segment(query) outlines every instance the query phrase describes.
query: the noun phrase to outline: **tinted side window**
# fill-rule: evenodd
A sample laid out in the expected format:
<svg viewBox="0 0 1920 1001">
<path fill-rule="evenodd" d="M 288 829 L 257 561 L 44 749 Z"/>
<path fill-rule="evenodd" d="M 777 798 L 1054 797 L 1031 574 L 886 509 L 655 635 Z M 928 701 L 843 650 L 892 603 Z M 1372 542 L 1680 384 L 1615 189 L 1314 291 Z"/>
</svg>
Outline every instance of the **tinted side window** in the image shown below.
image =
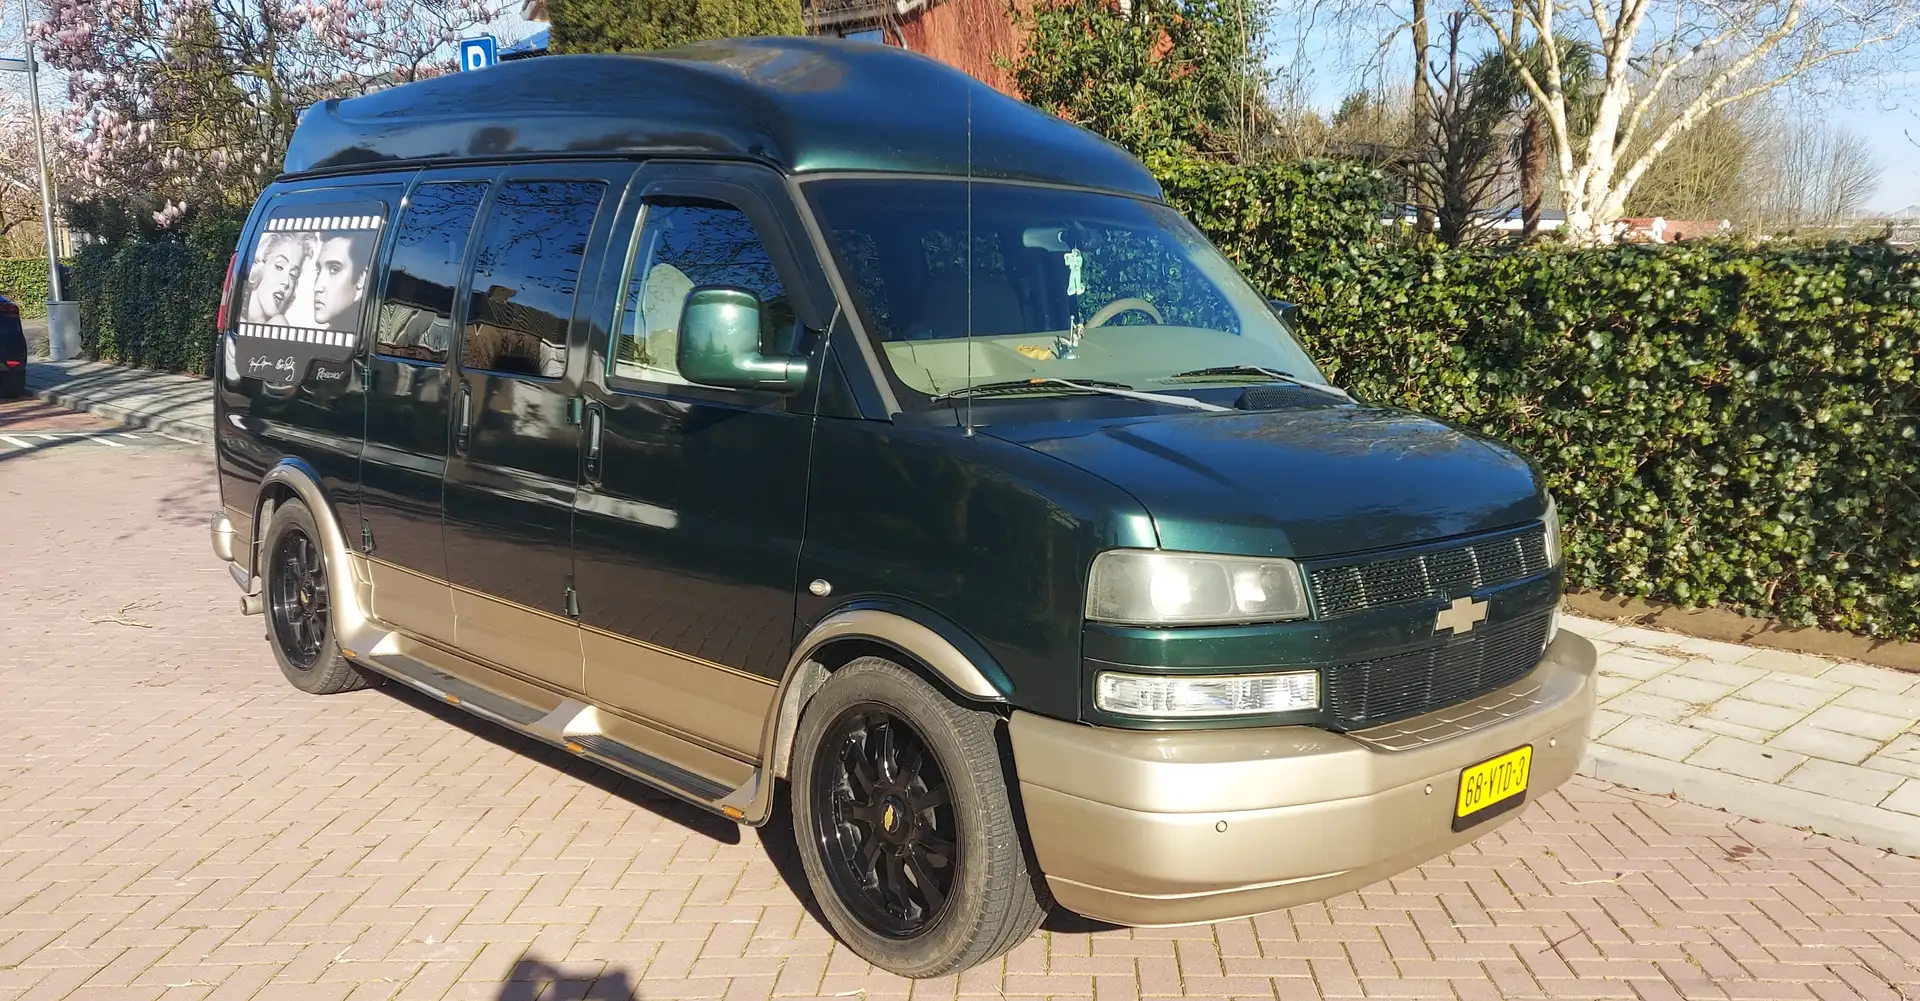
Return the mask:
<svg viewBox="0 0 1920 1001">
<path fill-rule="evenodd" d="M 738 209 L 716 203 L 677 201 L 650 203 L 628 270 L 628 278 L 612 361 L 614 376 L 685 385 L 676 367 L 675 350 L 680 315 L 689 291 L 701 286 L 732 286 L 753 292 L 762 302 L 764 350 L 790 351 L 799 327 L 771 258 L 747 215 Z"/>
<path fill-rule="evenodd" d="M 401 218 L 391 257 L 377 329 L 377 349 L 384 355 L 444 363 L 451 345 L 451 316 L 457 278 L 472 225 L 488 184 L 484 181 L 425 183 L 416 188 Z"/>
<path fill-rule="evenodd" d="M 604 183 L 583 181 L 523 181 L 503 184 L 490 209 L 469 283 L 470 295 L 462 363 L 466 368 L 545 377 L 563 375 L 567 331 L 588 240 L 604 191 Z"/>
</svg>

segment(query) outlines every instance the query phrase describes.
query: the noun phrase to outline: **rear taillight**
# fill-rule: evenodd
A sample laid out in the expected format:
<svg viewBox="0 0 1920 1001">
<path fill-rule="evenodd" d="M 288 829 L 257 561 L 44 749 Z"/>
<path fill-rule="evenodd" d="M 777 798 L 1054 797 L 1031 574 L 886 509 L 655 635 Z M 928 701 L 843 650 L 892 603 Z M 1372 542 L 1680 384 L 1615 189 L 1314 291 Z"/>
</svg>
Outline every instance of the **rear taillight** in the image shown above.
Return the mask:
<svg viewBox="0 0 1920 1001">
<path fill-rule="evenodd" d="M 19 316 L 19 309 L 17 304 L 11 301 L 0 301 L 0 316 Z"/>
<path fill-rule="evenodd" d="M 228 328 L 228 324 L 235 272 L 237 265 L 237 253 L 230 257 L 229 266 L 224 280 L 216 316 L 216 331 L 223 334 Z"/>
<path fill-rule="evenodd" d="M 15 359 L 8 359 L 5 364 L 7 368 L 12 368 L 21 366 L 22 362 Z"/>
</svg>

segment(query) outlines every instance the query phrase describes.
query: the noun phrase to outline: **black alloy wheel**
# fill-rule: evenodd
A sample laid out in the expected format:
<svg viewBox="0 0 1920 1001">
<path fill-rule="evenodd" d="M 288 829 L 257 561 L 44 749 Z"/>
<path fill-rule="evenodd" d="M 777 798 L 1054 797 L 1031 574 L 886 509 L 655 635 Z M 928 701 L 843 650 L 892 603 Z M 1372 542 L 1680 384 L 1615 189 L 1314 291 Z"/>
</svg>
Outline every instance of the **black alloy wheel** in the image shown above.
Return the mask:
<svg viewBox="0 0 1920 1001">
<path fill-rule="evenodd" d="M 303 530 L 297 526 L 288 528 L 278 539 L 271 557 L 268 585 L 269 613 L 277 642 L 291 666 L 302 671 L 312 670 L 326 644 L 331 614 L 327 577 L 318 548 Z"/>
<path fill-rule="evenodd" d="M 861 703 L 842 712 L 830 725 L 815 763 L 813 818 L 829 876 L 839 894 L 865 926 L 894 939 L 913 939 L 937 921 L 948 905 L 960 859 L 960 839 L 948 781 L 923 737 L 905 720 L 879 703 Z"/>
<path fill-rule="evenodd" d="M 1013 781 L 1002 746 L 1004 719 L 991 709 L 968 707 L 892 659 L 870 656 L 853 659 L 832 672 L 808 700 L 798 722 L 789 773 L 791 813 L 800 861 L 823 917 L 843 943 L 876 967 L 910 978 L 940 977 L 988 961 L 1027 939 L 1046 914 L 1049 899 L 1043 882 L 1029 865 L 1023 827 L 1010 795 Z"/>
</svg>

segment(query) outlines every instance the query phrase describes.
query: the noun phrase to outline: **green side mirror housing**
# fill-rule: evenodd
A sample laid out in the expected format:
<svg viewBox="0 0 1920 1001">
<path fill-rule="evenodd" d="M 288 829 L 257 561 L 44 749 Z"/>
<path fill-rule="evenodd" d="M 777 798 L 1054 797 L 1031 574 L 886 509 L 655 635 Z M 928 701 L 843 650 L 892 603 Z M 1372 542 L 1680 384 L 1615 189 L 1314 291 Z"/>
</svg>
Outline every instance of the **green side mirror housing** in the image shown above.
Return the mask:
<svg viewBox="0 0 1920 1001">
<path fill-rule="evenodd" d="M 745 289 L 722 286 L 697 287 L 689 292 L 681 313 L 676 360 L 681 375 L 694 383 L 716 387 L 793 393 L 803 386 L 808 376 L 807 359 L 782 355 L 769 356 L 761 351 L 762 313 L 759 297 Z"/>
</svg>

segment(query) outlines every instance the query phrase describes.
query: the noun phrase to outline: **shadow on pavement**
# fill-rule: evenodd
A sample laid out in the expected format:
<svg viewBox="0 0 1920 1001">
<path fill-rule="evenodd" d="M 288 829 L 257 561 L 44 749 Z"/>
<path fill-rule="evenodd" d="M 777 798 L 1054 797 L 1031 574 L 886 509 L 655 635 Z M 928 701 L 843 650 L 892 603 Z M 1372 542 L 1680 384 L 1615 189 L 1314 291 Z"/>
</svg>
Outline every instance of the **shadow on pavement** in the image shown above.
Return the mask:
<svg viewBox="0 0 1920 1001">
<path fill-rule="evenodd" d="M 492 1001 L 536 1001 L 543 998 L 565 999 L 583 1001 L 628 1001 L 637 997 L 637 987 L 627 971 L 615 969 L 588 975 L 570 972 L 559 966 L 537 958 L 529 957 L 518 961 Z"/>
<path fill-rule="evenodd" d="M 779 780 L 774 790 L 773 812 L 767 823 L 759 829 L 759 837 L 764 853 L 789 890 L 814 921 L 824 927 L 829 927 L 816 901 L 799 856 L 795 831 L 791 817 L 789 787 L 787 781 Z"/>
</svg>

